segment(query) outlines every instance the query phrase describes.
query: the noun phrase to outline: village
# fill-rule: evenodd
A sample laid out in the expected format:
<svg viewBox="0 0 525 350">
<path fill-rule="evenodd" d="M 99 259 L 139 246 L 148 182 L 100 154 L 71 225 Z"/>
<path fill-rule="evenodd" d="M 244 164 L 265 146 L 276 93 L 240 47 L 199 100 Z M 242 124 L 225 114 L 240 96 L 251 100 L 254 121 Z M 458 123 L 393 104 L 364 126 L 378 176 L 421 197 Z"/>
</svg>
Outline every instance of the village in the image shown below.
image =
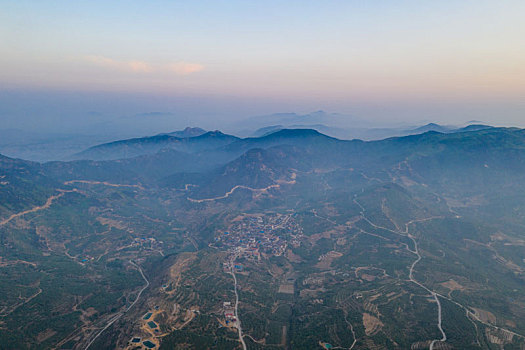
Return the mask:
<svg viewBox="0 0 525 350">
<path fill-rule="evenodd" d="M 215 246 L 228 249 L 230 256 L 235 256 L 235 259 L 228 259 L 224 267 L 228 269 L 230 261 L 234 262 L 238 258 L 242 258 L 256 262 L 262 258 L 266 258 L 270 256 L 280 256 L 284 254 L 289 243 L 295 246 L 299 245 L 299 239 L 303 233 L 301 228 L 292 218 L 293 214 L 274 214 L 272 215 L 246 215 L 235 219 L 230 227 L 228 231 L 219 232 L 216 236 L 215 241 Z M 243 268 L 240 264 L 235 264 L 234 268 L 238 270 Z"/>
<path fill-rule="evenodd" d="M 223 262 L 223 269 L 225 273 L 230 273 L 234 277 L 235 285 L 236 298 L 238 298 L 237 292 L 237 281 L 235 277 L 235 273 L 246 274 L 245 267 L 242 262 L 248 261 L 257 263 L 272 256 L 282 256 L 285 252 L 289 244 L 293 246 L 299 246 L 301 238 L 303 234 L 302 228 L 293 220 L 293 214 L 274 214 L 272 215 L 244 215 L 234 219 L 228 231 L 218 232 L 215 239 L 215 246 L 222 249 L 227 249 L 229 254 L 225 262 Z M 242 333 L 240 322 L 237 312 L 238 299 L 233 306 L 231 301 L 224 301 L 222 309 L 224 316 L 223 326 L 236 328 Z"/>
</svg>

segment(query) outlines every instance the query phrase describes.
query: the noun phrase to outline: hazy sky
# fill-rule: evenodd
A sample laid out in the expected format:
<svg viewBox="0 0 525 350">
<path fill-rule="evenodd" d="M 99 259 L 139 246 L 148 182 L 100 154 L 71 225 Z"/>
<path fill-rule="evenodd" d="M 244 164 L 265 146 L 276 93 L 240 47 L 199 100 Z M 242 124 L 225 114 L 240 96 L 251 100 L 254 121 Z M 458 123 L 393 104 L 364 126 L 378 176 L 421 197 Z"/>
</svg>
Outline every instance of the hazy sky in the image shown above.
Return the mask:
<svg viewBox="0 0 525 350">
<path fill-rule="evenodd" d="M 475 119 L 500 124 L 525 124 L 525 0 L 464 1 L 364 1 L 306 1 L 197 1 L 50 1 L 0 0 L 0 117 L 11 125 L 24 119 L 45 121 L 55 114 L 67 114 L 68 118 L 79 118 L 89 112 L 133 114 L 159 110 L 183 114 L 187 117 L 220 119 L 286 111 L 303 112 L 320 109 L 384 121 L 434 120 L 451 123 Z M 65 111 L 61 106 L 59 100 L 69 107 Z"/>
</svg>

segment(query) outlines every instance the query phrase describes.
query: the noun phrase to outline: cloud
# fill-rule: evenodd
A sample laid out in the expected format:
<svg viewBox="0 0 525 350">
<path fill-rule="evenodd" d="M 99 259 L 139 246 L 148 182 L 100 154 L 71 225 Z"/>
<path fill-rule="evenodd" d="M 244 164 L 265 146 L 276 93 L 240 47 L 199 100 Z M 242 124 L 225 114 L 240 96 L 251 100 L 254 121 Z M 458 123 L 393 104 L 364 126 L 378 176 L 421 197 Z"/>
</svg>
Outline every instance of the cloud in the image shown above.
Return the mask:
<svg viewBox="0 0 525 350">
<path fill-rule="evenodd" d="M 186 75 L 204 70 L 204 66 L 200 64 L 196 63 L 179 62 L 175 62 L 168 65 L 167 64 L 167 69 L 172 72 L 179 75 Z"/>
<path fill-rule="evenodd" d="M 154 70 L 152 66 L 146 62 L 133 60 L 131 61 L 120 61 L 105 57 L 103 56 L 92 55 L 88 56 L 85 56 L 85 60 L 95 65 L 125 71 L 129 71 L 139 73 L 148 73 Z"/>
<path fill-rule="evenodd" d="M 153 71 L 153 69 L 148 63 L 139 61 L 128 61 L 130 62 L 126 62 L 127 65 L 132 71 L 137 72 L 149 72 Z"/>
<path fill-rule="evenodd" d="M 159 71 L 170 72 L 179 75 L 187 75 L 204 70 L 204 65 L 196 63 L 182 62 L 175 62 L 161 66 L 154 66 L 146 62 L 137 60 L 127 61 L 120 61 L 99 55 L 91 55 L 87 56 L 84 56 L 84 60 L 94 65 L 111 69 L 139 73 L 150 73 Z"/>
</svg>

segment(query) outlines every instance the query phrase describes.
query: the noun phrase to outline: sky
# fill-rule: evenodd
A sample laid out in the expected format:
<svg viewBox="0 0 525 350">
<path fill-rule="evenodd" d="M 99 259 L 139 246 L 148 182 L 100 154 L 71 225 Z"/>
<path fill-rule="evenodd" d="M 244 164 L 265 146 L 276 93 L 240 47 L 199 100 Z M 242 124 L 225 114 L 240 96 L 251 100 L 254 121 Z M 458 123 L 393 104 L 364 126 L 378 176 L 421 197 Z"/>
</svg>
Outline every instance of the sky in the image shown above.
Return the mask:
<svg viewBox="0 0 525 350">
<path fill-rule="evenodd" d="M 55 127 L 59 124 L 80 125 L 94 115 L 123 116 L 160 111 L 176 115 L 186 122 L 213 125 L 250 116 L 281 112 L 305 112 L 323 109 L 385 124 L 428 121 L 456 124 L 477 120 L 498 125 L 525 125 L 525 0 L 408 1 L 366 0 L 325 1 L 248 1 L 132 1 L 52 1 L 0 0 L 0 116 L 5 127 Z"/>
</svg>

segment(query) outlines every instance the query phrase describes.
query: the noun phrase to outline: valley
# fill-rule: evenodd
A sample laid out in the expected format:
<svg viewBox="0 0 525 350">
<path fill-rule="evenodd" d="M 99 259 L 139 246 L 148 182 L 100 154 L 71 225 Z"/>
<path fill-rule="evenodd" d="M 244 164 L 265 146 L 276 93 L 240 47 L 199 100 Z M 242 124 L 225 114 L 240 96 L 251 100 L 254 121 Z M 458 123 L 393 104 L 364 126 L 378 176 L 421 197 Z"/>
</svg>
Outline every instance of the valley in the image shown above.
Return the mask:
<svg viewBox="0 0 525 350">
<path fill-rule="evenodd" d="M 283 130 L 258 138 L 238 139 L 216 132 L 181 141 L 174 136 L 162 138 L 160 150 L 150 138 L 146 147 L 137 139 L 96 147 L 98 160 L 77 160 L 38 164 L 4 158 L 1 164 L 4 175 L 0 225 L 0 289 L 4 297 L 0 304 L 0 347 L 24 349 L 324 349 L 523 349 L 525 345 L 525 265 L 523 183 L 525 135 L 521 129 L 496 128 L 446 134 L 433 132 L 372 142 L 338 140 L 310 130 Z M 28 200 L 11 205 L 13 193 L 27 193 Z M 486 150 L 482 157 L 470 157 L 481 146 Z M 131 158 L 113 159 L 128 152 Z M 512 161 L 513 167 L 502 167 Z"/>
</svg>

